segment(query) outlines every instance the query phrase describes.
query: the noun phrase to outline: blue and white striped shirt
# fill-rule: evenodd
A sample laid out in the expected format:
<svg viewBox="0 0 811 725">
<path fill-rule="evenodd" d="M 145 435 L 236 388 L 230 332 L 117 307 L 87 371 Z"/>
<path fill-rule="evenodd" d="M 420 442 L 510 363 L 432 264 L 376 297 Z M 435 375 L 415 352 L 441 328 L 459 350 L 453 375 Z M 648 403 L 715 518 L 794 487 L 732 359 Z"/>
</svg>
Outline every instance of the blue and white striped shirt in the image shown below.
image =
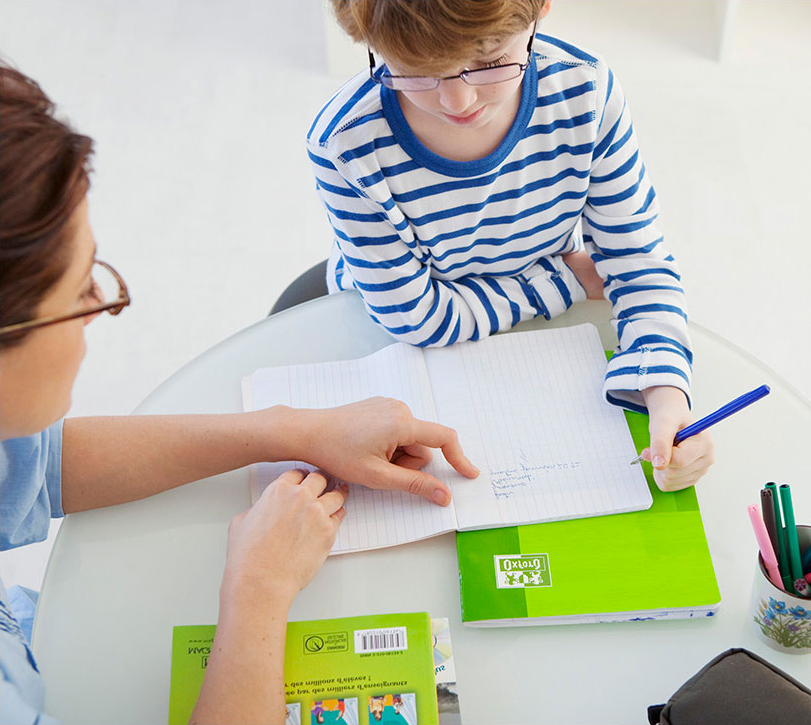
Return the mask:
<svg viewBox="0 0 811 725">
<path fill-rule="evenodd" d="M 583 242 L 604 281 L 604 293 L 612 305 L 620 346 L 609 363 L 604 390 L 608 401 L 644 411 L 640 390 L 661 385 L 677 386 L 689 396 L 691 357 L 684 296 L 677 267 L 656 226 L 658 203 L 641 158 L 622 90 L 604 60 L 558 39 L 538 34 L 533 59 L 522 81 L 520 106 L 512 125 L 499 147 L 485 157 L 470 161 L 448 161 L 424 147 L 408 126 L 394 92 L 373 82 L 365 71 L 348 81 L 317 115 L 306 140 L 319 192 L 336 235 L 328 270 L 329 290 L 358 289 L 370 316 L 396 339 L 420 346 L 443 345 L 480 338 L 539 315 L 550 319 L 586 296 L 584 290 L 560 255 L 577 250 Z"/>
</svg>

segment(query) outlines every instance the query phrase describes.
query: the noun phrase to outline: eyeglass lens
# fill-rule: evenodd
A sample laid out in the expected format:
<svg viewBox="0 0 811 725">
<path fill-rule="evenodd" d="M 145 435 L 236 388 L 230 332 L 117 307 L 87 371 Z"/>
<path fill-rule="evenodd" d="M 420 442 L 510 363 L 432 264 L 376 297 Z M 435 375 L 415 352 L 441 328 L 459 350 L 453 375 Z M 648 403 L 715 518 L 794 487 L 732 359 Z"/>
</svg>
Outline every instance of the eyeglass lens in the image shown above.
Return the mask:
<svg viewBox="0 0 811 725">
<path fill-rule="evenodd" d="M 120 299 L 121 295 L 121 288 L 118 281 L 110 270 L 105 266 L 97 261 L 94 264 L 91 271 L 93 282 L 93 288 L 88 290 L 87 302 L 88 306 L 92 305 L 110 303 L 114 302 Z"/>
<path fill-rule="evenodd" d="M 489 68 L 464 71 L 459 76 L 462 80 L 470 85 L 488 85 L 507 81 L 518 77 L 522 72 L 521 64 L 512 63 L 506 65 Z M 432 90 L 439 85 L 439 79 L 428 77 L 394 77 L 384 74 L 381 78 L 382 83 L 387 87 L 393 90 L 414 91 Z"/>
</svg>

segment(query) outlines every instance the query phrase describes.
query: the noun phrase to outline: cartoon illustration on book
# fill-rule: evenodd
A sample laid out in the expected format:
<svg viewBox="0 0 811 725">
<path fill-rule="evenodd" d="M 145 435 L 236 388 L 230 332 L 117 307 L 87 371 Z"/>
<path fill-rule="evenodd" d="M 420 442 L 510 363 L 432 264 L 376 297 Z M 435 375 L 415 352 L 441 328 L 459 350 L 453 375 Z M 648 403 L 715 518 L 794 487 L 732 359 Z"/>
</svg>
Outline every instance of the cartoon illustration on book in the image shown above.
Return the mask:
<svg viewBox="0 0 811 725">
<path fill-rule="evenodd" d="M 346 698 L 336 699 L 335 698 L 316 701 L 311 704 L 311 725 L 331 724 L 344 725 L 358 725 L 358 707 L 357 698 Z"/>
<path fill-rule="evenodd" d="M 301 704 L 297 702 L 295 703 L 286 703 L 286 710 L 284 725 L 301 725 Z"/>
<path fill-rule="evenodd" d="M 449 622 L 448 618 L 432 618 L 431 623 L 437 699 L 440 722 L 444 725 L 461 725 L 461 715 L 457 687 Z"/>
<path fill-rule="evenodd" d="M 369 723 L 381 723 L 385 725 L 416 725 L 417 721 L 416 708 L 416 697 L 414 693 L 404 693 L 400 694 L 388 694 L 369 697 Z"/>
</svg>

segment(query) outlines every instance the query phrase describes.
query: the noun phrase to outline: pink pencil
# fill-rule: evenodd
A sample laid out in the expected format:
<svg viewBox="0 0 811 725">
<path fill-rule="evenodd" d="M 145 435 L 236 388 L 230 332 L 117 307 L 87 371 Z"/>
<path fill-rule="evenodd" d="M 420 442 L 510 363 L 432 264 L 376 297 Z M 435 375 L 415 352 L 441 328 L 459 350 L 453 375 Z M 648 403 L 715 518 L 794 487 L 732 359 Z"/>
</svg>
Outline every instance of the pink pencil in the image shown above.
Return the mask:
<svg viewBox="0 0 811 725">
<path fill-rule="evenodd" d="M 748 506 L 748 511 L 758 544 L 761 556 L 768 573 L 770 579 L 774 586 L 783 591 L 783 587 L 776 557 L 758 505 L 754 504 Z"/>
</svg>

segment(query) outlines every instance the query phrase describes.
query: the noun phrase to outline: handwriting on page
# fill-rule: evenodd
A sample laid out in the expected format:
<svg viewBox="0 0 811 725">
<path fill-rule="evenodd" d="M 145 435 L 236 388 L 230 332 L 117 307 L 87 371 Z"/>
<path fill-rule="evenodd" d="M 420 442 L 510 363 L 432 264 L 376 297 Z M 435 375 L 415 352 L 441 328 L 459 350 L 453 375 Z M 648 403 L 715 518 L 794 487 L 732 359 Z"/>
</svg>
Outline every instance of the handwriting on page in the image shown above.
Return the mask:
<svg viewBox="0 0 811 725">
<path fill-rule="evenodd" d="M 518 462 L 509 468 L 490 468 L 492 491 L 497 499 L 509 498 L 515 495 L 517 489 L 525 489 L 535 484 L 549 484 L 550 475 L 568 471 L 576 471 L 580 466 L 582 461 L 569 459 L 547 462 L 536 462 L 520 447 L 517 451 Z"/>
<path fill-rule="evenodd" d="M 586 325 L 571 328 L 497 335 L 478 342 L 463 343 L 447 348 L 430 348 L 424 352 L 439 420 L 455 426 L 462 441 L 475 441 L 470 457 L 491 479 L 455 486 L 453 491 L 460 528 L 478 528 L 494 525 L 546 521 L 638 510 L 652 503 L 644 477 L 621 459 L 635 450 L 621 410 L 606 403 L 602 391 L 606 360 L 596 328 Z"/>
<path fill-rule="evenodd" d="M 567 461 L 529 465 L 522 462 L 516 466 L 506 469 L 490 470 L 492 491 L 497 499 L 509 498 L 515 495 L 516 489 L 523 489 L 538 483 L 543 483 L 543 474 L 559 473 L 565 471 L 573 471 L 580 467 L 581 463 L 578 459 Z"/>
</svg>

